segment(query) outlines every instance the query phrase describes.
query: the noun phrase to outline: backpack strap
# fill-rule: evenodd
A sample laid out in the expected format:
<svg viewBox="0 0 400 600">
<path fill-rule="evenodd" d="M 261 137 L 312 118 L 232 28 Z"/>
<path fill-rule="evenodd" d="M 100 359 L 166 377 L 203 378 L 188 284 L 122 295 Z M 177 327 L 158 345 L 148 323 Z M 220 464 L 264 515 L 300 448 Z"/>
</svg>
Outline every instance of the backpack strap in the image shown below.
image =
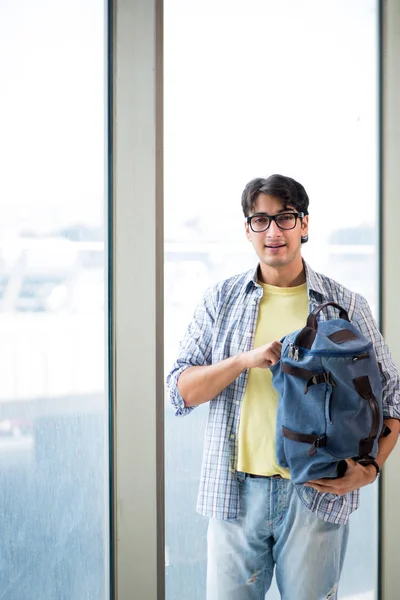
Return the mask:
<svg viewBox="0 0 400 600">
<path fill-rule="evenodd" d="M 318 306 L 310 313 L 307 319 L 306 326 L 311 328 L 317 331 L 318 325 L 317 316 L 325 307 L 331 306 L 339 310 L 339 318 L 349 321 L 348 312 L 341 306 L 333 301 L 329 301 Z"/>
<path fill-rule="evenodd" d="M 313 343 L 317 332 L 318 326 L 318 322 L 317 317 L 320 311 L 329 306 L 339 309 L 339 317 L 345 320 L 350 321 L 347 311 L 337 303 L 330 301 L 317 306 L 308 316 L 307 320 L 306 325 L 299 333 L 296 339 L 296 345 L 303 347 L 307 349 L 311 349 Z"/>
<path fill-rule="evenodd" d="M 325 447 L 327 443 L 327 438 L 326 434 L 320 435 L 309 434 L 305 434 L 294 431 L 282 426 L 282 433 L 285 438 L 295 441 L 303 443 L 312 444 L 312 445 L 309 451 L 309 456 L 313 456 L 316 454 L 317 448 L 321 447 Z"/>
<path fill-rule="evenodd" d="M 324 372 L 314 374 L 307 382 L 305 388 L 304 393 L 307 394 L 310 387 L 314 385 L 324 384 L 328 384 L 332 386 L 332 387 L 336 387 L 336 383 L 332 376 L 330 372 Z"/>
<path fill-rule="evenodd" d="M 282 372 L 292 375 L 299 378 L 307 380 L 307 381 L 315 375 L 317 375 L 313 371 L 292 365 L 288 363 L 281 361 L 281 368 Z"/>
<path fill-rule="evenodd" d="M 373 393 L 368 376 L 362 376 L 354 379 L 353 381 L 356 389 L 359 395 L 366 400 L 367 400 L 370 406 L 372 414 L 372 422 L 371 429 L 367 438 L 360 440 L 359 451 L 359 456 L 362 458 L 371 453 L 373 448 L 374 440 L 378 436 L 380 420 L 379 407 L 376 398 Z"/>
<path fill-rule="evenodd" d="M 330 372 L 320 371 L 322 372 L 316 372 L 289 364 L 285 362 L 281 362 L 281 368 L 282 372 L 306 380 L 306 384 L 304 392 L 306 394 L 308 393 L 308 389 L 313 385 L 318 385 L 323 383 L 327 383 L 333 386 L 337 386 Z"/>
</svg>

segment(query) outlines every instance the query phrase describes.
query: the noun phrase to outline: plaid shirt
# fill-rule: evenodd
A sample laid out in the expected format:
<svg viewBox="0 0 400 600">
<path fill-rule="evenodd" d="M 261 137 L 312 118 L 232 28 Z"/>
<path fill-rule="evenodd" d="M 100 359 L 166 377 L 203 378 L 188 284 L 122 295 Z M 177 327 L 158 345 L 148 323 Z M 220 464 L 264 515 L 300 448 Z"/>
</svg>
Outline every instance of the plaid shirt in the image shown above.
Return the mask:
<svg viewBox="0 0 400 600">
<path fill-rule="evenodd" d="M 177 387 L 178 378 L 184 370 L 192 366 L 210 365 L 232 356 L 252 349 L 260 300 L 264 292 L 257 282 L 257 269 L 230 278 L 209 289 L 198 307 L 182 341 L 179 356 L 167 378 L 167 386 L 178 417 L 189 414 L 194 408 L 186 407 Z M 209 411 L 205 437 L 202 469 L 197 506 L 197 510 L 200 514 L 221 519 L 237 519 L 239 508 L 239 489 L 236 473 L 238 446 L 237 442 L 241 405 L 248 378 L 248 370 L 243 373 L 209 403 Z M 383 402 L 384 418 L 400 418 L 399 375 L 366 301 L 363 297 L 350 291 L 331 279 L 314 271 L 304 262 L 311 311 L 316 305 L 328 301 L 334 301 L 346 309 L 352 322 L 373 342 L 378 360 L 383 366 Z M 296 489 L 303 503 L 325 521 L 343 524 L 347 522 L 350 515 L 359 506 L 359 490 L 340 496 L 328 493 L 321 493 L 311 488 L 299 485 Z M 334 310 L 329 306 L 326 316 L 320 313 L 320 319 L 335 317 Z"/>
</svg>

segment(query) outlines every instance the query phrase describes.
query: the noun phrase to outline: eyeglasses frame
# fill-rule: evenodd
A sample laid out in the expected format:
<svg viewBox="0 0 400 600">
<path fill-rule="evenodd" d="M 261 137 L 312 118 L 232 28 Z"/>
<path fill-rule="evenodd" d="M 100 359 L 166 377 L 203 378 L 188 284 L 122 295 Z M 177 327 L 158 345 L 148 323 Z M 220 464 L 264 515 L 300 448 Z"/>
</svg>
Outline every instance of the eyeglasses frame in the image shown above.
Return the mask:
<svg viewBox="0 0 400 600">
<path fill-rule="evenodd" d="M 291 231 L 296 227 L 298 218 L 303 219 L 305 215 L 303 212 L 286 211 L 275 215 L 269 215 L 266 213 L 256 213 L 252 215 L 246 217 L 246 221 L 250 228 L 254 233 L 262 233 L 268 230 L 270 226 L 272 221 L 274 221 L 278 228 L 282 231 Z M 293 227 L 287 228 L 283 228 L 277 223 L 277 218 L 288 214 L 295 215 L 295 219 Z M 269 222 L 266 228 L 261 230 L 256 231 L 254 230 L 251 222 L 253 218 L 262 216 L 268 218 Z"/>
</svg>

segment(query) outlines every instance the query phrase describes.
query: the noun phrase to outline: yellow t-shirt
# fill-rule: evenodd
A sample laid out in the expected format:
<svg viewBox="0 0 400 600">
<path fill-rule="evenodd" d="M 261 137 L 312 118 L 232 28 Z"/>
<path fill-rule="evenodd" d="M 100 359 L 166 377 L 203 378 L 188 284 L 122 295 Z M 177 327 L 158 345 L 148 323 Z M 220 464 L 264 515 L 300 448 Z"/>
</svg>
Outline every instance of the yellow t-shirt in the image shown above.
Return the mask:
<svg viewBox="0 0 400 600">
<path fill-rule="evenodd" d="M 279 474 L 286 478 L 290 478 L 289 471 L 277 465 L 275 448 L 276 430 L 276 415 L 278 395 L 272 384 L 272 375 L 270 369 L 254 368 L 249 371 L 248 380 L 241 407 L 238 441 L 238 461 L 237 470 L 259 475 L 270 475 Z M 275 340 L 279 340 L 290 332 L 304 327 L 309 310 L 309 305 L 306 282 L 299 286 L 285 288 L 268 285 L 260 282 L 264 291 L 260 304 L 254 340 L 254 349 Z"/>
</svg>

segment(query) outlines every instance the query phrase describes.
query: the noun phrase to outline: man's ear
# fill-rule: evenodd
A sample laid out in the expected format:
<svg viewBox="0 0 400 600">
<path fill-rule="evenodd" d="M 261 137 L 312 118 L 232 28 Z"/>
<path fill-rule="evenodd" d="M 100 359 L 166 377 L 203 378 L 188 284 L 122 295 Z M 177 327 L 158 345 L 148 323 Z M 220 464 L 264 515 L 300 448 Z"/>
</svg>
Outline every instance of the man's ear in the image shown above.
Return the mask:
<svg viewBox="0 0 400 600">
<path fill-rule="evenodd" d="M 301 227 L 301 233 L 302 243 L 305 243 L 307 240 L 308 242 L 308 220 L 309 218 L 307 214 L 302 220 Z"/>
</svg>

